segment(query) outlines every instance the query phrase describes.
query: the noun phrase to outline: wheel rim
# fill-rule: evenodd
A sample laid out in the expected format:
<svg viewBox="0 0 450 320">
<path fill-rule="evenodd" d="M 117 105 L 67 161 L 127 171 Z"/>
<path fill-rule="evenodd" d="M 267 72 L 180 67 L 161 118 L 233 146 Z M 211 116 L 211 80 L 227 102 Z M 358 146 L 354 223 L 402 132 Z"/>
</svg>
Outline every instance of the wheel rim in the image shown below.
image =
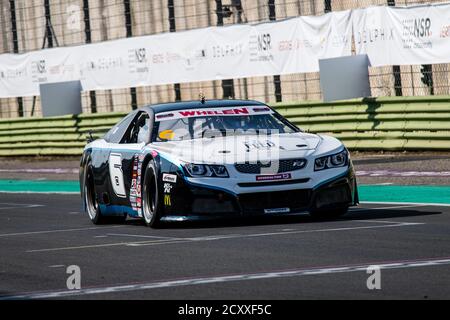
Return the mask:
<svg viewBox="0 0 450 320">
<path fill-rule="evenodd" d="M 150 179 L 149 184 L 144 186 L 145 190 L 143 200 L 143 205 L 144 217 L 147 223 L 150 223 L 153 217 L 156 205 L 155 201 L 156 195 L 156 185 L 154 177 L 154 175 L 151 175 Z"/>
<path fill-rule="evenodd" d="M 92 183 L 91 175 L 89 174 L 88 173 L 87 182 L 85 185 L 85 199 L 89 216 L 92 220 L 95 219 L 96 214 L 98 205 L 94 190 Z"/>
</svg>

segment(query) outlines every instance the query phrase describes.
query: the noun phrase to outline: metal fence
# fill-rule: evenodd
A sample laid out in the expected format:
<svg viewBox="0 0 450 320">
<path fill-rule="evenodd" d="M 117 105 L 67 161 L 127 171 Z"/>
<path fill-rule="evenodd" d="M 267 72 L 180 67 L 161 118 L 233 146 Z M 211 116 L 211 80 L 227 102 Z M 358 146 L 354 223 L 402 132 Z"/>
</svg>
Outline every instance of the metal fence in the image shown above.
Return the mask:
<svg viewBox="0 0 450 320">
<path fill-rule="evenodd" d="M 406 5 L 441 1 L 373 0 L 1 0 L 0 17 L 0 53 L 21 53 L 51 47 L 79 45 L 129 37 L 240 23 L 256 23 L 303 15 L 320 15 L 327 12 L 378 5 Z M 146 104 L 172 101 L 197 99 L 199 91 L 204 92 L 208 98 L 235 98 L 254 99 L 267 102 L 287 101 L 318 100 L 322 98 L 318 73 L 302 73 L 281 76 L 259 77 L 133 88 L 100 91 L 84 92 L 82 97 L 83 111 L 89 113 L 116 111 L 127 111 Z M 450 71 L 449 64 L 396 66 L 369 68 L 372 96 L 415 96 L 449 94 L 450 88 L 448 77 Z M 0 118 L 37 116 L 41 116 L 40 97 L 25 97 L 21 98 L 0 99 Z"/>
</svg>

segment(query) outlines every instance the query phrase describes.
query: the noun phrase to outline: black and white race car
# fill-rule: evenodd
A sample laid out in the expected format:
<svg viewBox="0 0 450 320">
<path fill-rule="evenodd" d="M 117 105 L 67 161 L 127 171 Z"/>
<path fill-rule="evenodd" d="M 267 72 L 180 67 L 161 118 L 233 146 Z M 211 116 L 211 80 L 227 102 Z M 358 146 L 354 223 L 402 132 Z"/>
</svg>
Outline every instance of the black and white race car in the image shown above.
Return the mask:
<svg viewBox="0 0 450 320">
<path fill-rule="evenodd" d="M 357 185 L 353 167 L 348 151 L 340 141 L 330 136 L 305 133 L 268 106 L 260 102 L 243 100 L 195 101 L 152 105 L 133 111 L 110 130 L 105 136 L 86 145 L 81 159 L 80 176 L 81 193 L 88 216 L 96 224 L 109 219 L 124 220 L 127 216 L 143 218 L 148 226 L 155 226 L 161 221 L 178 221 L 224 217 L 267 215 L 284 215 L 308 212 L 318 217 L 335 217 L 346 213 L 349 207 L 358 203 Z"/>
</svg>

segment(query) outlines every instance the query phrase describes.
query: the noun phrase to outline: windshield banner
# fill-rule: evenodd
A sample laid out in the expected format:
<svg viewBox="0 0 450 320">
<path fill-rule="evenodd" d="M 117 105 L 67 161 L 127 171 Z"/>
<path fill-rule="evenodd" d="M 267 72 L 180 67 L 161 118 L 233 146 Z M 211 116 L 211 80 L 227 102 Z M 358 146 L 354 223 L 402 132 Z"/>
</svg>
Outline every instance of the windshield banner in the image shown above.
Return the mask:
<svg viewBox="0 0 450 320">
<path fill-rule="evenodd" d="M 211 116 L 247 116 L 251 115 L 272 114 L 275 112 L 268 107 L 260 106 L 247 106 L 245 107 L 233 107 L 205 108 L 193 109 L 179 110 L 167 112 L 160 113 L 156 114 L 155 121 L 162 121 L 196 117 Z"/>
</svg>

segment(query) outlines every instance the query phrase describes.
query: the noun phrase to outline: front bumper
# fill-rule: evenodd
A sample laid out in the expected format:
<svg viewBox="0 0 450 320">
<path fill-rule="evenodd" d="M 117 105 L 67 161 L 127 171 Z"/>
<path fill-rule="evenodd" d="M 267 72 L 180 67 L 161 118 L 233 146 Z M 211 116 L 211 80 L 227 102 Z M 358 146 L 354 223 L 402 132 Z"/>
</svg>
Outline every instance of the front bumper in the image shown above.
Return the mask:
<svg viewBox="0 0 450 320">
<path fill-rule="evenodd" d="M 342 208 L 355 205 L 359 202 L 358 198 L 356 178 L 352 167 L 345 173 L 331 179 L 314 188 L 303 188 L 294 186 L 290 190 L 233 194 L 226 191 L 207 187 L 184 184 L 181 188 L 177 188 L 177 197 L 175 193 L 170 207 L 166 209 L 162 220 L 171 221 L 214 219 L 220 217 L 235 217 L 269 215 L 281 215 L 308 212 L 315 210 L 325 210 L 329 208 Z"/>
</svg>

